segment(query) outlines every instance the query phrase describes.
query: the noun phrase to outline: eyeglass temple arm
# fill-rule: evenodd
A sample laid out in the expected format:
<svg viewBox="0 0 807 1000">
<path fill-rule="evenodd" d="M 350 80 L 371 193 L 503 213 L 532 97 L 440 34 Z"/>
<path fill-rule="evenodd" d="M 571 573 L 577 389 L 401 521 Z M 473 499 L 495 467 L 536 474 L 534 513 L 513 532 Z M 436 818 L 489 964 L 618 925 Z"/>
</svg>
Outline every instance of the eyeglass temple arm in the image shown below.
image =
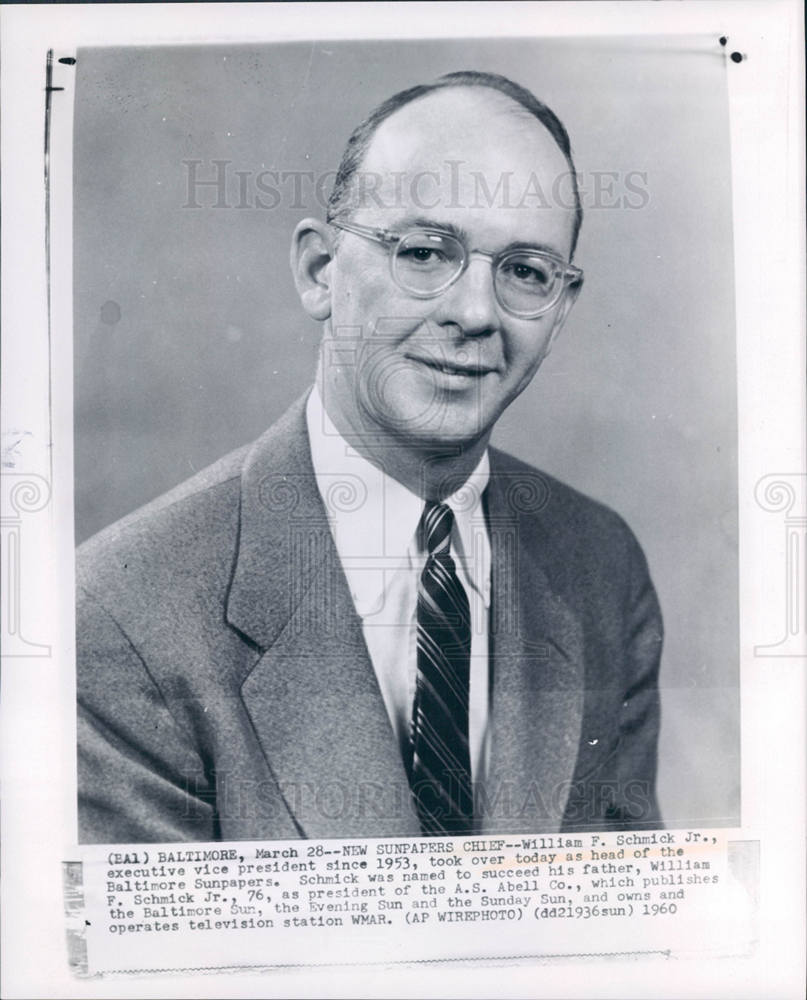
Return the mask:
<svg viewBox="0 0 807 1000">
<path fill-rule="evenodd" d="M 358 224 L 345 222 L 338 220 L 332 220 L 330 224 L 336 227 L 354 234 L 366 237 L 381 243 L 387 244 L 400 241 L 401 237 L 391 231 L 378 228 L 365 226 Z"/>
</svg>

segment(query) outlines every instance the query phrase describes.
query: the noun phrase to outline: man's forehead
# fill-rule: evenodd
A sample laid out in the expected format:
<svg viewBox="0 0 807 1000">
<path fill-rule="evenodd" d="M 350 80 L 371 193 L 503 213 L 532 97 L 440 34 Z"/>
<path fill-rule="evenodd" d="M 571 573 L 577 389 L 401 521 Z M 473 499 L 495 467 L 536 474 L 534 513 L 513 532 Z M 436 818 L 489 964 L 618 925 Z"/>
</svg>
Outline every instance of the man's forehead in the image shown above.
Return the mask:
<svg viewBox="0 0 807 1000">
<path fill-rule="evenodd" d="M 351 206 L 369 214 L 363 220 L 394 227 L 415 215 L 438 223 L 451 221 L 495 242 L 551 242 L 559 254 L 569 253 L 574 223 L 574 194 L 568 161 L 548 129 L 520 104 L 488 87 L 458 87 L 434 92 L 399 109 L 379 127 L 352 182 Z"/>
<path fill-rule="evenodd" d="M 507 96 L 487 87 L 455 87 L 432 92 L 400 108 L 381 124 L 370 142 L 361 167 L 367 171 L 392 174 L 428 171 L 472 174 L 481 170 L 562 172 L 568 170 L 566 158 L 547 128 L 529 111 Z"/>
</svg>

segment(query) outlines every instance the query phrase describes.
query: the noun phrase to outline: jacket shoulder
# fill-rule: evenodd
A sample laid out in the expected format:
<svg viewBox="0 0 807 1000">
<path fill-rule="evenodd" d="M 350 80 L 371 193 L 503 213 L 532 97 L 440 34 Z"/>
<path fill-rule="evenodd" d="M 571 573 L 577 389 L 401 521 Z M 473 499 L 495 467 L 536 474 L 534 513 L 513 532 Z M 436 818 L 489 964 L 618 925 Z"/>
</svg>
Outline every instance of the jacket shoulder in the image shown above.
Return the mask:
<svg viewBox="0 0 807 1000">
<path fill-rule="evenodd" d="M 498 511 L 506 519 L 517 518 L 521 545 L 541 553 L 548 565 L 553 566 L 560 575 L 584 575 L 591 569 L 622 575 L 629 572 L 631 566 L 642 574 L 647 572 L 645 556 L 635 535 L 622 516 L 605 504 L 588 496 L 551 475 L 497 449 L 491 449 L 491 484 L 495 483 Z"/>
<path fill-rule="evenodd" d="M 231 549 L 237 526 L 240 475 L 250 446 L 244 446 L 229 454 L 161 496 L 100 531 L 78 547 L 76 559 L 77 585 L 103 596 L 116 578 L 125 577 L 129 584 L 135 583 L 139 575 L 150 578 L 152 588 L 162 575 L 170 574 L 176 581 L 193 572 L 203 561 L 209 572 L 211 550 L 224 558 L 223 548 Z"/>
<path fill-rule="evenodd" d="M 592 498 L 544 471 L 498 449 L 491 448 L 491 477 L 495 477 L 500 491 L 503 492 L 507 508 L 515 513 L 530 514 L 553 520 L 558 528 L 570 530 L 580 530 L 589 526 L 595 530 L 622 533 L 631 531 L 622 517 L 606 504 Z"/>
</svg>

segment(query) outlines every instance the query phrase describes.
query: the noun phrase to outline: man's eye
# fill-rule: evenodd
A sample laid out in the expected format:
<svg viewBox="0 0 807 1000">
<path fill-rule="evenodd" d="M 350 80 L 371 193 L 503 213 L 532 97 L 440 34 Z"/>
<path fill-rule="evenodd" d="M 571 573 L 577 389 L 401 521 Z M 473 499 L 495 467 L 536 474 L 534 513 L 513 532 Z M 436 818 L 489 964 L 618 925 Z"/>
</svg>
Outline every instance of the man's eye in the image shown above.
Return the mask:
<svg viewBox="0 0 807 1000">
<path fill-rule="evenodd" d="M 446 256 L 437 249 L 433 247 L 419 246 L 410 246 L 403 249 L 399 252 L 399 257 L 409 262 L 425 264 L 434 264 L 443 262 Z"/>
<path fill-rule="evenodd" d="M 508 276 L 518 282 L 543 287 L 552 283 L 552 273 L 548 268 L 538 262 L 510 261 L 503 269 Z"/>
</svg>

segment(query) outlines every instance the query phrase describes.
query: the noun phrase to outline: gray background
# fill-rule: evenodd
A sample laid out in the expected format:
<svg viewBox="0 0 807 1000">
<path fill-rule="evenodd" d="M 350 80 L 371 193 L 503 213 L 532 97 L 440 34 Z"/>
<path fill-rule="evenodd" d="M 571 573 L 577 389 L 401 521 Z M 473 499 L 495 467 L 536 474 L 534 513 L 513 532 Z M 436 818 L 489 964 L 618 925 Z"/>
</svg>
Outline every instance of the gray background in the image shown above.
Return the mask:
<svg viewBox="0 0 807 1000">
<path fill-rule="evenodd" d="M 666 619 L 659 793 L 668 825 L 729 825 L 739 822 L 739 748 L 736 445 L 737 440 L 730 167 L 725 53 L 713 38 L 680 39 L 320 43 L 247 47 L 87 49 L 78 51 L 75 124 L 75 510 L 77 542 L 262 432 L 311 382 L 320 331 L 299 306 L 288 266 L 289 237 L 298 218 L 322 212 L 309 181 L 296 200 L 292 180 L 279 185 L 279 205 L 258 208 L 256 177 L 262 170 L 326 172 L 335 169 L 348 134 L 375 104 L 397 90 L 459 68 L 503 72 L 531 89 L 557 112 L 570 130 L 587 212 L 575 261 L 587 270 L 585 289 L 547 363 L 498 425 L 493 442 L 614 507 L 628 520 L 645 549 Z M 216 190 L 198 188 L 199 209 L 188 208 L 187 160 L 200 159 L 199 178 L 214 177 L 213 159 L 227 161 L 225 207 L 215 208 Z M 645 175 L 641 208 L 612 205 L 626 190 L 624 177 L 637 170 Z M 611 192 L 594 204 L 595 171 L 617 172 Z"/>
</svg>

